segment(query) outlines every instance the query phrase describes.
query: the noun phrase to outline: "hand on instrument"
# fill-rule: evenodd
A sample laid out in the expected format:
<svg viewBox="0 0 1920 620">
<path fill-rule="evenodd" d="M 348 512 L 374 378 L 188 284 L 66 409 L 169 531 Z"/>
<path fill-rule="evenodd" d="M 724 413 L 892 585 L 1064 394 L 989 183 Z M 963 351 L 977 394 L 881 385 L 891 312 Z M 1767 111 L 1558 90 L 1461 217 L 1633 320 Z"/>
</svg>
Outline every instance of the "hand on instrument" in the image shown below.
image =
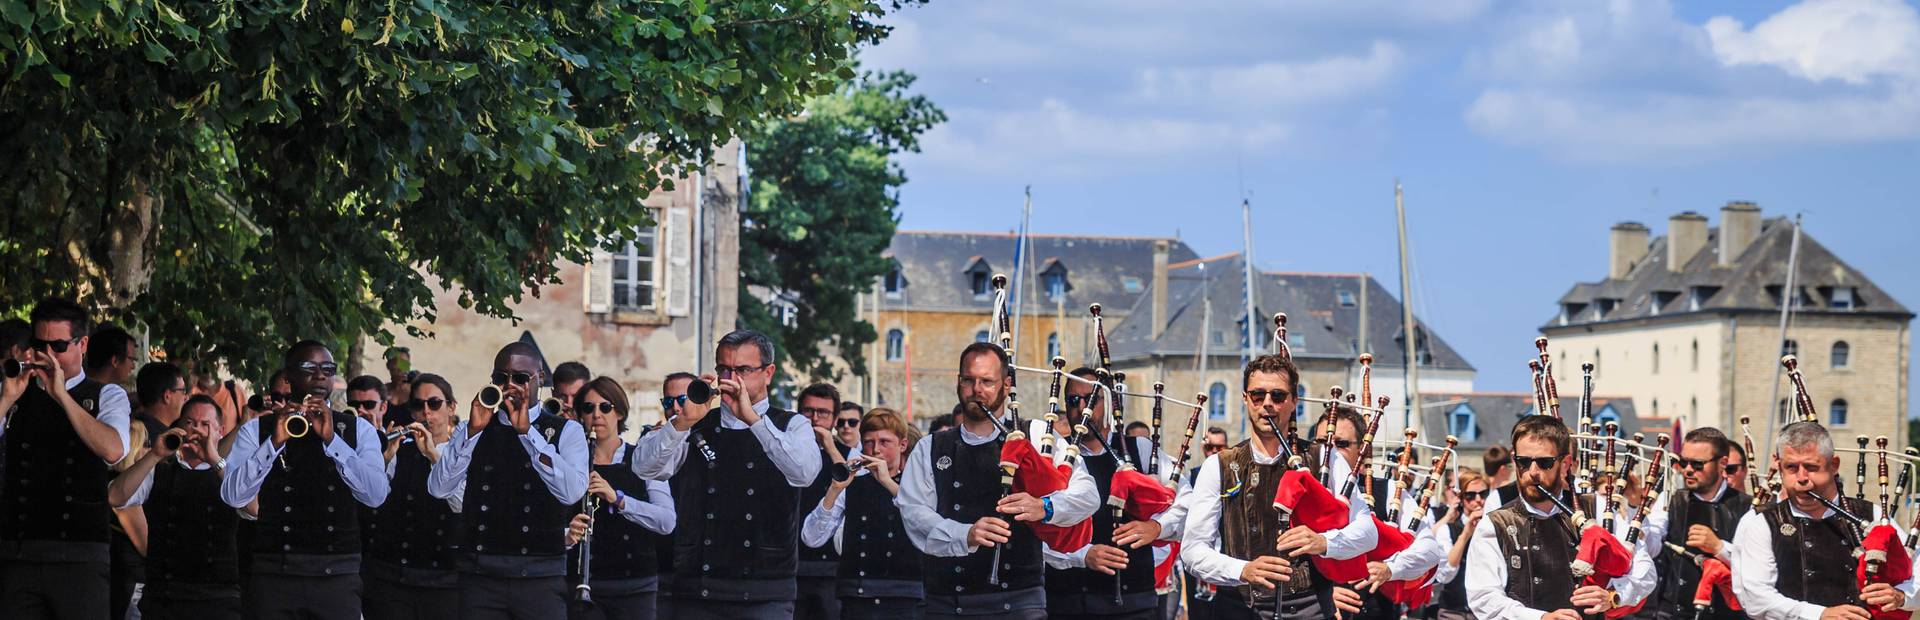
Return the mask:
<svg viewBox="0 0 1920 620">
<path fill-rule="evenodd" d="M 402 443 L 404 443 L 405 435 L 395 437 L 385 445 L 382 451 L 383 462 L 391 462 L 396 457 Z M 383 435 L 400 429 L 399 425 L 390 425 L 383 431 Z"/>
<path fill-rule="evenodd" d="M 589 472 L 589 479 L 588 492 L 601 498 L 602 503 L 608 505 L 612 505 L 616 504 L 618 500 L 615 490 L 596 472 Z"/>
<path fill-rule="evenodd" d="M 41 381 L 41 385 L 45 391 L 60 401 L 63 405 L 72 400 L 64 388 L 66 379 L 64 369 L 50 353 L 36 349 L 28 351 L 30 363 L 35 367 L 24 375 L 38 377 Z"/>
<path fill-rule="evenodd" d="M 469 437 L 476 437 L 490 425 L 496 412 L 492 409 L 483 405 L 477 393 L 471 402 L 468 424 Z"/>
<path fill-rule="evenodd" d="M 571 547 L 579 543 L 587 534 L 590 530 L 592 522 L 592 515 L 582 513 L 576 515 L 571 521 L 566 532 L 566 546 Z"/>
<path fill-rule="evenodd" d="M 1819 620 L 1871 620 L 1871 614 L 1864 608 L 1852 605 L 1840 605 L 1827 608 L 1821 612 Z"/>
<path fill-rule="evenodd" d="M 669 421 L 677 431 L 687 431 L 707 416 L 714 401 L 710 400 L 706 403 L 696 403 L 689 399 L 680 404 L 680 412 Z M 710 385 L 714 385 L 717 392 L 716 377 L 711 374 L 703 375 L 700 379 Z"/>
<path fill-rule="evenodd" d="M 527 433 L 530 427 L 530 414 L 531 400 L 528 385 L 510 382 L 504 389 L 505 406 L 509 417 L 509 421 L 517 433 L 523 435 Z"/>
<path fill-rule="evenodd" d="M 1697 524 L 1689 527 L 1686 539 L 1686 546 L 1701 550 L 1711 555 L 1718 555 L 1723 547 L 1723 541 L 1708 526 Z"/>
<path fill-rule="evenodd" d="M 858 466 L 866 469 L 879 479 L 884 480 L 891 479 L 893 475 L 890 467 L 887 463 L 885 459 L 870 455 L 861 455 Z"/>
<path fill-rule="evenodd" d="M 1242 581 L 1268 588 L 1277 588 L 1277 584 L 1289 582 L 1293 571 L 1289 562 L 1283 558 L 1276 556 L 1260 556 L 1244 565 L 1240 575 Z"/>
<path fill-rule="evenodd" d="M 1575 589 L 1569 602 L 1589 615 L 1595 615 L 1603 613 L 1613 607 L 1613 593 L 1603 587 L 1588 585 Z"/>
<path fill-rule="evenodd" d="M 1383 562 L 1367 562 L 1368 577 L 1355 583 L 1356 589 L 1372 592 L 1377 592 L 1379 587 L 1391 580 L 1392 570 Z"/>
<path fill-rule="evenodd" d="M 1316 556 L 1326 553 L 1328 546 L 1326 537 L 1304 526 L 1297 526 L 1279 535 L 1276 544 L 1276 550 L 1283 554 L 1291 556 Z"/>
<path fill-rule="evenodd" d="M 0 377 L 0 395 L 8 399 L 17 399 L 23 392 L 34 376 L 35 372 L 27 371 L 13 377 Z M 28 360 L 20 360 L 24 364 L 31 362 Z"/>
<path fill-rule="evenodd" d="M 170 448 L 164 438 L 168 436 L 174 436 L 180 438 L 182 447 L 186 448 L 188 441 L 188 434 L 185 428 L 173 428 L 152 439 L 150 449 L 159 459 L 164 459 L 175 454 L 177 449 Z"/>
<path fill-rule="evenodd" d="M 419 422 L 413 422 L 406 427 L 413 438 L 416 447 L 422 455 L 427 457 L 430 463 L 437 463 L 439 456 L 431 434 L 424 424 Z"/>
<path fill-rule="evenodd" d="M 970 546 L 987 548 L 1006 543 L 1010 538 L 1011 532 L 1009 524 L 1004 520 L 994 517 L 983 517 L 975 522 L 968 531 L 968 542 Z"/>
<path fill-rule="evenodd" d="M 1343 586 L 1335 585 L 1332 598 L 1337 613 L 1344 614 L 1357 614 L 1363 602 L 1361 595 L 1356 590 Z"/>
<path fill-rule="evenodd" d="M 996 512 L 1009 516 L 1018 521 L 1029 522 L 1036 522 L 1045 518 L 1045 507 L 1042 500 L 1024 492 L 1010 495 L 1001 499 L 996 506 Z"/>
<path fill-rule="evenodd" d="M 1900 608 L 1906 601 L 1905 595 L 1896 588 L 1886 583 L 1871 583 L 1861 592 L 1863 602 L 1882 611 L 1892 611 Z"/>
<path fill-rule="evenodd" d="M 334 430 L 332 422 L 332 413 L 325 398 L 317 395 L 309 395 L 302 404 L 302 410 L 306 412 L 307 419 L 311 424 L 311 432 L 317 435 L 322 445 L 330 444 L 334 437 Z"/>
<path fill-rule="evenodd" d="M 213 455 L 218 454 L 216 444 L 211 435 L 202 433 L 189 431 L 181 449 L 182 458 L 186 458 L 203 461 L 214 461 Z"/>
<path fill-rule="evenodd" d="M 273 445 L 277 447 L 284 446 L 291 437 L 288 427 L 288 421 L 293 417 L 293 413 L 301 408 L 291 405 L 283 404 L 274 408 L 275 420 L 272 438 Z"/>
<path fill-rule="evenodd" d="M 1126 552 L 1116 547 L 1105 545 L 1094 544 L 1089 546 L 1086 556 L 1086 567 L 1103 574 L 1112 575 L 1127 567 L 1128 559 Z"/>
<path fill-rule="evenodd" d="M 1161 525 L 1156 521 L 1149 519 L 1128 522 L 1116 528 L 1113 538 L 1115 544 L 1129 548 L 1137 548 L 1151 543 L 1159 538 L 1162 532 Z"/>
</svg>

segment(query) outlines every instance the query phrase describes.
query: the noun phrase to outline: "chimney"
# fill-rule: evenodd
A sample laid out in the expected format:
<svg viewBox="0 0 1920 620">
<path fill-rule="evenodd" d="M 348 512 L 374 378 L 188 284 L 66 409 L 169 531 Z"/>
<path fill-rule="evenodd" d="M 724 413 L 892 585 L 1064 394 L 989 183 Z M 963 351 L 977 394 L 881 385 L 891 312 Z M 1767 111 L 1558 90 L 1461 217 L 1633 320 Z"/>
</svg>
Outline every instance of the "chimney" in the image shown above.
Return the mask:
<svg viewBox="0 0 1920 620">
<path fill-rule="evenodd" d="M 1721 225 L 1719 241 L 1718 264 L 1724 267 L 1733 265 L 1740 255 L 1757 237 L 1760 228 L 1761 210 L 1754 203 L 1743 201 L 1731 201 L 1721 208 Z"/>
<path fill-rule="evenodd" d="M 1165 240 L 1155 240 L 1153 248 L 1153 263 L 1150 324 L 1150 337 L 1155 340 L 1163 333 L 1167 317 L 1168 291 L 1168 266 L 1169 242 Z"/>
<path fill-rule="evenodd" d="M 1707 218 L 1693 211 L 1685 211 L 1669 218 L 1667 268 L 1672 272 L 1679 272 L 1683 270 L 1688 260 L 1705 247 L 1707 235 Z"/>
<path fill-rule="evenodd" d="M 1644 258 L 1648 250 L 1649 229 L 1641 223 L 1629 221 L 1617 223 L 1610 230 L 1610 256 L 1609 279 L 1617 280 L 1625 278 L 1632 268 Z"/>
</svg>

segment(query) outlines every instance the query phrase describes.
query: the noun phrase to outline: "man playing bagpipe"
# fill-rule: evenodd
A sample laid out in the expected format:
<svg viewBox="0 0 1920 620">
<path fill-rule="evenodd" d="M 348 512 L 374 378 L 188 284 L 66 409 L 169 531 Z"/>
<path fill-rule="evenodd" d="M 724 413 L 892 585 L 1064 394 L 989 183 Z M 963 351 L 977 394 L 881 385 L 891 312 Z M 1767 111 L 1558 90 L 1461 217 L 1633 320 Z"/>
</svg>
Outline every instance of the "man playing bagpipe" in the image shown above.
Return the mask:
<svg viewBox="0 0 1920 620">
<path fill-rule="evenodd" d="M 1661 574 L 1661 597 L 1659 615 L 1671 618 L 1695 618 L 1695 596 L 1701 584 L 1707 558 L 1717 557 L 1723 568 L 1729 560 L 1735 527 L 1750 509 L 1753 498 L 1731 486 L 1723 466 L 1732 442 L 1719 430 L 1711 427 L 1694 429 L 1685 434 L 1676 461 L 1686 487 L 1672 492 L 1665 511 L 1668 528 L 1659 548 L 1653 549 Z M 1745 616 L 1731 599 L 1729 589 L 1710 589 L 1708 611 L 1699 617 L 1703 620 L 1743 620 Z"/>
<path fill-rule="evenodd" d="M 1177 539 L 1184 524 L 1185 510 L 1173 508 L 1174 492 L 1142 472 L 1148 458 L 1160 458 L 1159 471 L 1172 471 L 1172 461 L 1151 448 L 1151 443 L 1134 437 L 1123 455 L 1108 449 L 1109 431 L 1105 395 L 1092 383 L 1073 381 L 1063 386 L 1068 413 L 1083 412 L 1082 420 L 1089 431 L 1080 435 L 1080 455 L 1101 496 L 1110 500 L 1104 509 L 1096 510 L 1090 519 L 1092 543 L 1071 552 L 1057 550 L 1049 546 L 1043 550 L 1048 566 L 1046 585 L 1049 615 L 1056 620 L 1077 618 L 1154 619 L 1158 608 L 1153 541 Z M 1072 430 L 1066 417 L 1056 418 L 1055 434 L 1066 435 Z M 1090 381 L 1097 377 L 1093 369 L 1080 367 L 1069 374 Z M 1120 519 L 1114 516 L 1115 498 L 1121 507 Z"/>
<path fill-rule="evenodd" d="M 1376 546 L 1377 532 L 1358 489 L 1344 500 L 1336 499 L 1306 472 L 1292 467 L 1316 468 L 1320 461 L 1311 445 L 1289 433 L 1284 441 L 1280 432 L 1293 429 L 1298 368 L 1284 355 L 1267 355 L 1254 359 L 1243 370 L 1243 396 L 1249 409 L 1254 437 L 1205 460 L 1187 499 L 1189 510 L 1183 534 L 1181 557 L 1195 576 L 1221 586 L 1212 605 L 1215 618 L 1330 618 L 1336 608 L 1349 613 L 1358 612 L 1359 596 L 1353 590 L 1335 587 L 1337 582 L 1365 577 L 1364 554 Z M 1281 530 L 1283 513 L 1274 504 L 1285 495 L 1292 510 L 1283 515 L 1295 526 Z M 1333 477 L 1348 476 L 1344 459 L 1332 459 Z M 1330 568 L 1350 573 L 1337 576 L 1321 574 Z"/>
<path fill-rule="evenodd" d="M 1395 475 L 1385 478 L 1361 475 L 1367 482 L 1366 496 L 1371 498 L 1370 508 L 1380 534 L 1376 547 L 1367 554 L 1367 579 L 1360 587 L 1364 601 L 1357 618 L 1364 620 L 1383 620 L 1401 617 L 1401 604 L 1425 603 L 1425 597 L 1414 596 L 1431 576 L 1431 572 L 1445 559 L 1446 546 L 1433 536 L 1433 513 L 1415 508 L 1420 499 L 1413 484 L 1416 478 L 1411 469 L 1396 467 Z M 1333 453 L 1357 469 L 1364 448 L 1359 435 L 1368 424 L 1355 409 L 1341 407 L 1315 427 L 1313 433 L 1316 448 L 1325 454 L 1327 437 L 1326 419 L 1333 420 Z M 1344 477 L 1333 481 L 1333 489 L 1345 489 L 1349 483 Z"/>
<path fill-rule="evenodd" d="M 1840 463 L 1828 431 L 1814 421 L 1793 422 L 1779 432 L 1775 452 L 1784 498 L 1748 513 L 1739 521 L 1732 544 L 1738 551 L 1732 563 L 1734 589 L 1747 616 L 1763 620 L 1884 620 L 1903 617 L 1920 607 L 1915 595 L 1914 568 L 1909 551 L 1899 543 L 1896 527 L 1867 527 L 1883 518 L 1878 506 L 1861 499 L 1841 496 L 1836 476 Z"/>
<path fill-rule="evenodd" d="M 924 567 L 928 618 L 988 615 L 1015 618 L 1046 618 L 1047 607 L 1041 546 L 1044 541 L 1064 551 L 1076 551 L 1087 543 L 1089 527 L 1079 525 L 1102 504 L 1096 484 L 1081 465 L 1056 466 L 1052 460 L 1042 460 L 1023 436 L 1003 436 L 1010 361 L 1004 349 L 991 343 L 976 343 L 961 351 L 956 392 L 962 406 L 957 426 L 924 437 L 910 453 L 896 502 L 913 545 L 928 555 Z"/>
<path fill-rule="evenodd" d="M 1572 499 L 1567 478 L 1576 461 L 1569 430 L 1556 415 L 1533 415 L 1522 418 L 1512 431 L 1515 475 L 1519 499 L 1491 512 L 1477 525 L 1469 548 L 1465 576 L 1470 609 L 1481 620 L 1581 620 L 1582 614 L 1599 615 L 1621 606 L 1635 607 L 1651 593 L 1656 580 L 1651 559 L 1643 550 L 1624 548 L 1611 534 L 1585 524 L 1584 514 L 1569 507 L 1579 504 Z M 1591 574 L 1576 577 L 1575 558 L 1591 563 Z M 1600 553 L 1590 559 L 1580 550 L 1583 543 L 1600 546 Z"/>
</svg>

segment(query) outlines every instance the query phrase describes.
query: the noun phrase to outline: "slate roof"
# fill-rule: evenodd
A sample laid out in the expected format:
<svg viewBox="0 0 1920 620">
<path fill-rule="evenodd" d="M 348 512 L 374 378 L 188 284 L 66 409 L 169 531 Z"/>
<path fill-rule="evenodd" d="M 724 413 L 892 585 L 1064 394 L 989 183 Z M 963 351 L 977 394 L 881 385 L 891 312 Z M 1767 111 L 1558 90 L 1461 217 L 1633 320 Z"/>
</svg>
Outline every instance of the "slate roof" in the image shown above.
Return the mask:
<svg viewBox="0 0 1920 620">
<path fill-rule="evenodd" d="M 1464 408 L 1471 408 L 1478 433 L 1475 437 L 1459 437 L 1461 450 L 1482 451 L 1496 444 L 1508 445 L 1512 428 L 1521 417 L 1533 414 L 1535 401 L 1532 393 L 1421 394 L 1423 403 L 1436 403 L 1457 400 L 1465 401 L 1449 406 L 1430 409 L 1422 422 L 1421 441 L 1439 445 L 1450 432 L 1448 424 L 1454 413 Z M 1652 437 L 1661 432 L 1668 432 L 1671 421 L 1667 419 L 1640 419 L 1630 397 L 1596 395 L 1592 407 L 1597 417 L 1609 406 L 1619 415 L 1622 436 L 1630 438 L 1634 432 L 1643 432 Z M 1570 425 L 1577 425 L 1578 394 L 1564 393 L 1560 395 L 1563 415 L 1570 418 Z M 1468 464 L 1478 468 L 1477 462 Z"/>
<path fill-rule="evenodd" d="M 1254 277 L 1260 293 L 1256 305 L 1262 344 L 1266 346 L 1272 330 L 1271 315 L 1277 311 L 1289 314 L 1289 339 L 1294 357 L 1351 359 L 1358 354 L 1352 349 L 1358 338 L 1360 314 L 1358 297 L 1362 280 L 1368 288 L 1367 303 L 1370 348 L 1378 366 L 1403 366 L 1403 349 L 1398 340 L 1401 324 L 1401 305 L 1378 281 L 1362 274 L 1261 272 Z M 1237 253 L 1169 265 L 1167 326 L 1157 339 L 1151 338 L 1151 291 L 1139 296 L 1126 321 L 1108 334 L 1115 361 L 1158 356 L 1192 356 L 1198 354 L 1204 299 L 1210 298 L 1213 312 L 1211 328 L 1220 336 L 1209 345 L 1209 353 L 1236 355 L 1243 342 L 1244 288 L 1243 261 Z M 1471 370 L 1472 366 L 1441 338 L 1433 334 L 1427 345 L 1432 359 L 1422 367 Z M 1343 305 L 1342 292 L 1353 296 L 1353 305 Z"/>
<path fill-rule="evenodd" d="M 1562 309 L 1541 328 L 1550 334 L 1556 329 L 1639 319 L 1706 313 L 1779 312 L 1794 229 L 1787 217 L 1763 219 L 1758 236 L 1729 267 L 1718 265 L 1720 227 L 1709 228 L 1706 243 L 1678 272 L 1668 270 L 1668 235 L 1652 238 L 1646 255 L 1624 278 L 1576 283 L 1559 300 Z M 1913 313 L 1803 230 L 1801 235 L 1796 282 L 1805 300 L 1798 313 L 1873 315 L 1912 319 Z M 1833 308 L 1833 290 L 1852 288 L 1853 308 Z M 1618 300 L 1610 311 L 1599 313 L 1602 299 Z M 1692 310 L 1691 297 L 1700 293 L 1699 310 Z"/>
<path fill-rule="evenodd" d="M 889 295 L 881 301 L 890 310 L 991 312 L 992 295 L 974 296 L 968 270 L 981 261 L 988 273 L 1015 274 L 1016 237 L 1013 233 L 898 231 L 886 253 L 899 264 L 907 283 L 896 297 Z M 1122 317 L 1151 286 L 1153 266 L 1153 244 L 1163 238 L 1044 235 L 1029 235 L 1033 269 L 1027 285 L 1029 304 L 1039 304 L 1051 311 L 1055 301 L 1046 296 L 1040 274 L 1056 264 L 1066 269 L 1068 290 L 1064 304 L 1071 312 L 1084 313 L 1088 303 L 1099 302 L 1107 313 Z M 1191 261 L 1198 256 L 1180 239 L 1165 238 L 1169 243 L 1169 262 Z"/>
</svg>

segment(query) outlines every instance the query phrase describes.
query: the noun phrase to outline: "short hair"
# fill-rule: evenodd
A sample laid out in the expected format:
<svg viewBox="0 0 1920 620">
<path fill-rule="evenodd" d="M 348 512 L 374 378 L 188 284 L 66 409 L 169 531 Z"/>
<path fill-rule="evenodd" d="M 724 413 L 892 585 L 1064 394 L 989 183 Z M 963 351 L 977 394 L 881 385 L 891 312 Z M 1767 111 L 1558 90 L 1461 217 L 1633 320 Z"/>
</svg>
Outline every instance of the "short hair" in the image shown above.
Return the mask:
<svg viewBox="0 0 1920 620">
<path fill-rule="evenodd" d="M 996 362 L 1003 366 L 1008 363 L 1009 359 L 1005 350 L 997 344 L 989 342 L 974 342 L 963 349 L 959 356 L 960 368 L 964 369 L 969 359 L 980 354 L 990 353 L 994 355 Z"/>
<path fill-rule="evenodd" d="M 423 384 L 436 386 L 447 400 L 457 402 L 457 398 L 454 394 L 453 389 L 449 382 L 440 375 L 432 373 L 422 373 L 413 378 L 410 384 L 410 390 L 417 390 Z M 450 401 L 449 405 L 454 404 Z"/>
<path fill-rule="evenodd" d="M 1085 379 L 1093 379 L 1099 374 L 1092 368 L 1084 366 L 1080 366 L 1068 371 L 1068 374 Z"/>
<path fill-rule="evenodd" d="M 762 365 L 775 363 L 775 349 L 772 339 L 757 331 L 746 329 L 740 329 L 729 333 L 722 337 L 716 346 L 716 351 L 724 349 L 730 349 L 747 344 L 751 344 L 759 351 Z"/>
<path fill-rule="evenodd" d="M 1125 430 L 1129 433 L 1136 429 L 1143 430 L 1152 430 L 1146 423 L 1136 420 L 1126 424 Z"/>
<path fill-rule="evenodd" d="M 31 338 L 31 324 L 26 320 L 15 318 L 0 321 L 0 355 L 8 352 L 15 348 L 25 348 Z"/>
<path fill-rule="evenodd" d="M 1485 474 L 1489 476 L 1496 475 L 1503 469 L 1511 465 L 1512 461 L 1512 453 L 1506 446 L 1495 444 L 1487 449 L 1482 456 L 1482 461 Z"/>
<path fill-rule="evenodd" d="M 668 374 L 663 380 L 663 384 L 676 380 L 699 380 L 698 376 L 689 372 L 680 371 Z"/>
<path fill-rule="evenodd" d="M 136 373 L 135 380 L 136 396 L 141 407 L 150 407 L 157 403 L 173 388 L 173 384 L 184 379 L 184 373 L 180 368 L 168 362 L 161 361 L 146 364 Z"/>
<path fill-rule="evenodd" d="M 1298 388 L 1299 382 L 1299 371 L 1297 366 L 1290 358 L 1274 354 L 1269 354 L 1258 357 L 1247 363 L 1243 370 L 1243 389 L 1247 388 L 1250 384 L 1251 375 L 1257 372 L 1272 374 L 1281 374 L 1287 377 L 1290 391 Z"/>
<path fill-rule="evenodd" d="M 1485 474 L 1478 470 L 1471 468 L 1460 468 L 1456 474 L 1456 489 L 1464 492 L 1470 483 L 1479 482 L 1485 485 L 1491 486 L 1487 481 Z"/>
<path fill-rule="evenodd" d="M 1550 415 L 1534 415 L 1522 418 L 1515 425 L 1512 431 L 1513 444 L 1517 447 L 1521 439 L 1530 439 L 1545 440 L 1554 446 L 1560 457 L 1565 457 L 1571 455 L 1571 441 L 1570 434 L 1563 421 L 1559 417 Z"/>
<path fill-rule="evenodd" d="M 127 356 L 127 348 L 136 342 L 132 335 L 122 328 L 115 326 L 108 326 L 94 332 L 84 359 L 83 368 L 90 370 L 102 368 L 112 363 L 114 359 Z"/>
<path fill-rule="evenodd" d="M 954 427 L 956 423 L 955 413 L 946 413 L 931 418 L 928 425 L 929 433 L 937 432 L 944 429 Z"/>
<path fill-rule="evenodd" d="M 1206 435 L 1212 435 L 1216 434 L 1221 435 L 1227 435 L 1227 432 L 1222 428 L 1218 426 L 1209 426 L 1206 430 Z"/>
<path fill-rule="evenodd" d="M 71 336 L 76 338 L 90 335 L 93 324 L 89 314 L 82 306 L 71 300 L 55 297 L 48 297 L 37 303 L 30 314 L 30 322 L 34 324 L 52 322 L 67 322 L 71 329 Z"/>
<path fill-rule="evenodd" d="M 288 381 L 290 386 L 290 381 L 287 379 L 285 369 L 277 369 L 271 373 L 265 385 L 266 390 L 270 392 L 274 383 Z"/>
<path fill-rule="evenodd" d="M 839 402 L 839 393 L 836 387 L 827 383 L 814 383 L 803 389 L 799 395 L 801 399 L 810 397 L 828 399 L 833 405 L 829 408 L 837 413 Z"/>
<path fill-rule="evenodd" d="M 347 385 L 347 391 L 351 392 L 358 391 L 373 391 L 377 393 L 380 400 L 385 401 L 388 397 L 388 391 L 385 381 L 371 375 L 361 375 L 350 380 Z"/>
<path fill-rule="evenodd" d="M 851 410 L 860 415 L 864 415 L 867 411 L 860 404 L 850 401 L 841 401 L 835 413 L 843 412 Z"/>
<path fill-rule="evenodd" d="M 190 397 L 183 405 L 179 416 L 174 423 L 175 427 L 183 426 L 186 421 L 188 413 L 196 406 L 204 405 L 215 409 L 216 421 L 220 414 L 218 404 L 210 395 L 198 394 Z"/>
<path fill-rule="evenodd" d="M 1357 410 L 1349 406 L 1341 405 L 1336 408 L 1332 415 L 1335 424 L 1342 421 L 1349 423 L 1354 428 L 1357 440 L 1366 432 L 1367 424 L 1364 417 L 1359 414 Z M 1327 429 L 1319 429 L 1320 433 L 1324 434 Z"/>
<path fill-rule="evenodd" d="M 327 348 L 325 344 L 317 340 L 308 339 L 299 341 L 290 346 L 283 355 L 283 369 L 290 369 L 296 367 L 298 355 L 307 350 L 316 348 L 326 350 Z"/>
<path fill-rule="evenodd" d="M 1741 457 L 1743 463 L 1747 460 L 1748 456 L 1746 451 L 1743 445 L 1739 443 L 1729 441 L 1728 446 L 1730 449 L 1729 456 L 1733 453 L 1738 453 Z"/>
<path fill-rule="evenodd" d="M 1691 430 L 1685 434 L 1683 443 L 1709 443 L 1713 449 L 1713 458 L 1718 460 L 1728 455 L 1731 443 L 1721 430 L 1710 427 L 1702 427 Z"/>
<path fill-rule="evenodd" d="M 919 440 L 919 434 L 905 419 L 901 414 L 888 407 L 877 407 L 862 416 L 859 430 L 862 435 L 868 432 L 881 431 L 890 431 L 895 433 L 909 450 Z"/>
<path fill-rule="evenodd" d="M 594 377 L 585 364 L 575 361 L 568 361 L 560 364 L 553 369 L 552 384 L 556 387 L 562 384 L 577 381 L 586 381 Z"/>
<path fill-rule="evenodd" d="M 500 362 L 513 356 L 524 356 L 533 359 L 537 366 L 545 367 L 545 358 L 538 348 L 524 341 L 513 341 L 502 347 L 496 354 L 493 361 L 497 367 Z M 544 384 L 546 377 L 539 377 L 539 370 L 535 369 L 536 384 Z"/>
<path fill-rule="evenodd" d="M 573 409 L 577 413 L 586 411 L 585 398 L 590 391 L 612 404 L 618 416 L 617 429 L 621 432 L 625 432 L 630 412 L 630 405 L 623 388 L 616 379 L 606 376 L 592 378 L 574 397 Z"/>
<path fill-rule="evenodd" d="M 1823 459 L 1833 457 L 1835 453 L 1834 446 L 1830 433 L 1819 423 L 1811 421 L 1800 421 L 1788 425 L 1780 431 L 1775 456 L 1780 456 L 1787 447 L 1800 448 L 1817 447 Z"/>
</svg>

